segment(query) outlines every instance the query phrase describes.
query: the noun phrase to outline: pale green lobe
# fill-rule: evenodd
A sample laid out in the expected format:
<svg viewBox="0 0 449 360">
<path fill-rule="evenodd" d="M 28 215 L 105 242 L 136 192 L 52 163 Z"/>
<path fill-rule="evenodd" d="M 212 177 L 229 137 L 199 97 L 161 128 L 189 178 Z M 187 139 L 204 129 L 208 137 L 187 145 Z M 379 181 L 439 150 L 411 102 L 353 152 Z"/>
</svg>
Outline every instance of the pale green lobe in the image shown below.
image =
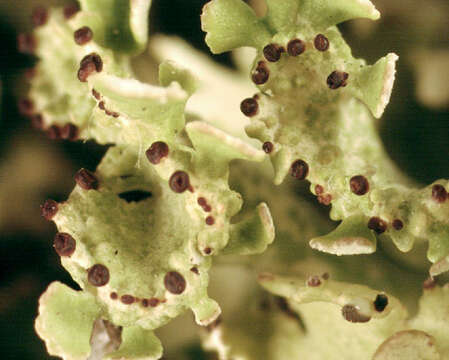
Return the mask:
<svg viewBox="0 0 449 360">
<path fill-rule="evenodd" d="M 397 333 L 385 341 L 377 350 L 372 359 L 377 360 L 440 360 L 441 358 L 436 348 L 433 337 L 432 337 L 424 332 L 416 330 L 405 330 Z"/>
<path fill-rule="evenodd" d="M 298 16 L 299 0 L 289 0 L 280 2 L 276 0 L 266 0 L 267 8 L 268 9 L 267 14 L 266 20 L 269 27 L 276 30 L 278 32 L 285 30 L 288 31 L 296 22 Z"/>
<path fill-rule="evenodd" d="M 86 25 L 92 26 L 92 29 L 99 32 L 102 36 L 96 39 L 101 46 L 111 49 L 120 53 L 137 53 L 143 51 L 146 45 L 148 34 L 148 15 L 151 4 L 151 0 L 80 0 L 82 10 L 88 14 L 95 14 L 92 21 L 87 21 Z"/>
<path fill-rule="evenodd" d="M 374 65 L 363 67 L 355 80 L 356 83 L 352 91 L 355 97 L 359 98 L 361 100 L 367 105 L 373 115 L 377 118 L 381 116 L 390 98 L 395 76 L 395 63 L 398 59 L 398 55 L 391 53 L 386 56 L 378 60 Z"/>
<path fill-rule="evenodd" d="M 101 314 L 101 309 L 93 296 L 85 292 L 73 290 L 66 286 L 58 282 L 53 282 L 39 300 L 39 315 L 36 320 L 35 324 L 35 328 L 39 336 L 46 342 L 47 350 L 50 355 L 62 357 L 65 360 L 84 360 L 91 352 L 90 341 L 94 320 Z"/>
<path fill-rule="evenodd" d="M 410 327 L 424 331 L 435 339 L 435 345 L 441 355 L 441 359 L 445 359 L 449 358 L 449 287 L 447 284 L 442 287 L 436 286 L 432 288 L 425 290 L 419 302 L 419 312 L 410 322 Z"/>
<path fill-rule="evenodd" d="M 376 243 L 377 241 L 373 231 L 366 227 L 367 219 L 363 216 L 354 215 L 345 219 L 337 228 L 327 235 L 315 238 L 310 241 L 310 246 L 315 249 L 328 253 L 338 255 L 345 255 L 368 254 L 372 253 L 376 251 Z"/>
<path fill-rule="evenodd" d="M 138 326 L 124 327 L 121 336 L 121 344 L 118 350 L 107 355 L 105 359 L 135 360 L 154 360 L 159 359 L 162 355 L 162 346 L 159 340 L 152 331 L 142 329 Z"/>
<path fill-rule="evenodd" d="M 107 310 L 107 319 L 117 325 L 126 326 L 138 325 L 146 329 L 154 329 L 164 324 L 188 308 L 200 303 L 202 298 L 207 297 L 208 271 L 211 264 L 211 259 L 200 254 L 196 244 L 197 233 L 207 226 L 199 209 L 190 205 L 195 202 L 193 195 L 176 193 L 157 175 L 149 162 L 142 163 L 140 168 L 136 168 L 137 152 L 131 147 L 125 148 L 113 147 L 108 151 L 96 173 L 100 183 L 99 190 L 85 190 L 77 186 L 65 204 L 61 205 L 55 219 L 59 231 L 70 233 L 77 243 L 76 251 L 71 257 L 62 258 L 62 263 L 82 288 L 96 296 L 98 300 Z M 90 284 L 87 277 L 87 270 L 96 264 L 101 264 L 109 268 L 110 280 L 105 286 L 95 287 Z M 176 271 L 184 278 L 186 285 L 185 290 L 180 294 L 172 294 L 165 288 L 164 278 L 170 271 Z M 157 298 L 160 302 L 156 307 L 143 307 L 141 301 L 126 305 L 120 300 L 123 295 L 129 295 L 139 299 Z M 151 196 L 143 200 L 127 202 L 118 195 L 137 190 L 146 192 Z M 114 292 L 118 294 L 118 299 L 112 300 L 109 295 Z M 191 271 L 193 267 L 197 268 L 198 274 Z M 214 315 L 219 316 L 216 310 Z"/>
<path fill-rule="evenodd" d="M 175 137 L 180 133 L 184 126 L 184 109 L 188 96 L 178 82 L 172 82 L 166 87 L 156 86 L 143 83 L 131 78 L 123 78 L 105 73 L 100 73 L 89 78 L 89 85 L 102 96 L 96 100 L 98 104 L 92 115 L 91 124 L 86 130 L 86 135 L 100 143 L 137 144 L 146 149 L 155 141 L 165 141 L 172 143 Z M 184 72 L 182 80 L 191 91 L 192 80 L 187 80 L 188 75 Z M 163 65 L 162 77 L 167 80 L 166 68 L 167 64 Z M 100 103 L 105 106 L 105 111 L 100 107 Z M 116 112 L 116 116 L 110 114 Z"/>
<path fill-rule="evenodd" d="M 82 10 L 70 19 L 65 19 L 62 9 L 50 9 L 47 24 L 37 28 L 34 33 L 37 43 L 36 54 L 40 60 L 36 67 L 36 75 L 31 82 L 30 97 L 34 105 L 34 112 L 43 116 L 44 130 L 53 125 L 61 127 L 69 123 L 77 126 L 79 130 L 79 138 L 87 139 L 91 136 L 96 136 L 95 131 L 88 131 L 98 125 L 92 126 L 92 112 L 95 106 L 95 100 L 91 93 L 91 89 L 86 83 L 80 82 L 77 76 L 81 60 L 87 55 L 95 53 L 101 57 L 103 64 L 102 72 L 123 77 L 129 77 L 132 72 L 130 67 L 129 56 L 140 52 L 146 47 L 148 22 L 148 14 L 151 0 L 103 0 L 97 1 L 85 0 L 81 2 Z M 93 38 L 87 43 L 79 46 L 74 39 L 74 32 L 84 26 L 90 27 L 93 33 Z"/>
<path fill-rule="evenodd" d="M 304 358 L 316 360 L 327 359 L 331 360 L 346 359 L 400 360 L 404 359 L 423 360 L 447 359 L 447 286 L 426 290 L 420 301 L 421 305 L 417 316 L 409 320 L 406 311 L 396 298 L 383 292 L 373 290 L 365 286 L 334 281 L 318 276 L 320 283 L 314 286 L 308 285 L 306 279 L 298 277 L 284 277 L 267 274 L 260 274 L 259 283 L 275 297 L 250 287 L 240 299 L 240 305 L 235 306 L 232 314 L 224 314 L 222 323 L 208 333 L 203 332 L 203 343 L 206 349 L 218 352 L 220 360 L 228 360 L 236 358 L 244 360 L 277 360 L 293 358 Z M 363 315 L 362 322 L 349 322 L 342 314 L 342 309 L 346 304 L 355 307 L 357 314 L 353 319 Z M 378 295 L 387 296 L 388 302 L 382 311 L 376 310 L 374 303 Z"/>
<path fill-rule="evenodd" d="M 388 304 L 386 308 L 381 312 L 376 311 L 373 304 L 376 296 L 382 292 L 370 289 L 365 286 L 329 280 L 323 280 L 319 286 L 311 286 L 303 279 L 288 277 L 282 277 L 269 274 L 261 274 L 259 277 L 259 282 L 265 289 L 274 294 L 286 298 L 294 303 L 301 304 L 305 304 L 322 301 L 332 303 L 341 307 L 348 305 L 353 305 L 357 307 L 360 314 L 373 319 L 377 319 L 386 318 L 397 321 L 406 317 L 406 311 L 396 298 L 389 296 Z"/>
<path fill-rule="evenodd" d="M 198 146 L 194 149 L 176 142 L 170 143 L 169 153 L 158 165 L 151 165 L 141 154 L 139 144 L 110 148 L 96 172 L 99 183 L 98 190 L 85 190 L 77 186 L 67 201 L 61 205 L 54 219 L 60 231 L 71 234 L 77 242 L 76 252 L 70 257 L 61 259 L 63 264 L 82 288 L 97 296 L 98 301 L 106 308 L 107 319 L 117 325 L 126 326 L 138 325 L 146 329 L 153 329 L 163 325 L 189 308 L 193 310 L 197 322 L 204 326 L 215 320 L 220 313 L 220 308 L 216 302 L 207 297 L 208 271 L 211 265 L 211 256 L 218 254 L 227 246 L 231 233 L 233 241 L 247 242 L 248 248 L 245 253 L 260 252 L 273 239 L 270 214 L 266 207 L 259 208 L 260 222 L 231 225 L 230 220 L 239 210 L 242 201 L 240 196 L 229 189 L 227 164 L 233 156 L 242 158 L 261 160 L 264 155 L 238 140 L 232 138 L 208 125 L 193 122 L 188 125 L 187 132 L 191 136 L 194 147 L 198 144 L 196 136 L 203 132 L 206 139 L 217 146 L 223 146 L 222 150 L 227 155 L 206 158 L 209 147 Z M 87 270 L 96 264 L 101 264 L 109 268 L 110 280 L 105 286 L 93 287 L 87 279 Z M 166 180 L 175 171 L 184 170 L 189 176 L 192 191 L 174 192 Z M 186 286 L 181 294 L 171 294 L 165 286 L 165 275 L 174 270 L 184 278 Z M 209 176 L 199 164 L 206 159 L 225 171 L 219 177 Z M 123 197 L 131 191 L 141 191 L 151 196 L 143 200 L 127 202 Z M 155 307 L 143 307 L 142 300 L 156 298 L 161 302 Z M 120 300 L 123 295 L 130 295 L 139 300 L 131 304 L 125 304 Z M 198 202 L 201 196 L 212 209 L 205 211 Z M 234 227 L 247 228 L 247 232 L 241 231 L 242 239 L 238 240 Z M 209 215 L 214 218 L 213 224 L 208 224 L 206 219 Z M 110 293 L 116 293 L 119 299 L 111 300 Z"/>
<path fill-rule="evenodd" d="M 317 287 L 307 285 L 306 279 L 280 277 L 269 274 L 264 274 L 259 277 L 259 283 L 274 296 L 254 290 L 238 309 L 237 314 L 226 317 L 226 312 L 222 323 L 210 333 L 204 335 L 204 344 L 206 348 L 218 352 L 220 360 L 228 360 L 236 358 L 244 360 L 276 360 L 302 358 L 316 360 L 327 359 L 331 360 L 344 359 L 354 360 L 359 359 L 370 359 L 382 343 L 388 338 L 406 327 L 407 312 L 393 296 L 372 290 L 365 286 L 342 283 L 318 277 L 321 282 Z M 353 305 L 360 315 L 364 316 L 363 322 L 349 322 L 342 315 L 342 308 L 346 305 Z M 379 312 L 374 309 L 373 303 L 379 293 L 388 296 L 389 302 L 383 311 Z"/>
<path fill-rule="evenodd" d="M 172 82 L 176 82 L 180 84 L 183 89 L 190 95 L 196 92 L 198 88 L 198 80 L 193 76 L 192 72 L 178 64 L 173 61 L 168 60 L 162 62 L 159 67 L 159 80 L 161 85 L 165 87 L 169 86 Z"/>
<path fill-rule="evenodd" d="M 253 48 L 241 48 L 234 58 L 237 67 L 244 67 L 244 72 L 238 72 L 211 60 L 209 56 L 197 50 L 180 38 L 157 35 L 152 37 L 149 45 L 152 55 L 159 61 L 169 65 L 174 61 L 182 59 L 182 64 L 192 72 L 198 80 L 197 90 L 189 99 L 186 105 L 186 113 L 195 118 L 201 118 L 226 132 L 230 135 L 241 138 L 245 142 L 260 146 L 259 142 L 248 137 L 243 128 L 250 122 L 241 112 L 239 106 L 241 99 L 252 96 L 256 88 L 244 76 L 252 66 L 253 53 L 248 54 Z M 160 76 L 161 85 L 166 86 L 166 81 L 171 82 L 171 77 Z M 174 72 L 169 70 L 171 66 L 164 66 L 160 65 L 160 72 L 165 69 L 170 73 Z M 175 72 L 183 73 L 182 69 Z M 181 85 L 187 90 L 188 86 Z M 179 77 L 178 82 L 182 83 Z M 244 65 L 239 66 L 242 62 Z"/>
<path fill-rule="evenodd" d="M 89 126 L 95 102 L 88 85 L 80 81 L 77 76 L 81 61 L 87 54 L 96 53 L 101 57 L 103 64 L 103 72 L 127 77 L 131 73 L 128 56 L 114 54 L 110 49 L 101 46 L 95 41 L 103 36 L 101 31 L 94 32 L 93 39 L 83 46 L 76 44 L 74 38 L 74 32 L 88 23 L 94 28 L 94 23 L 101 22 L 100 15 L 94 12 L 79 11 L 72 19 L 65 19 L 62 9 L 50 9 L 47 23 L 37 28 L 34 33 L 37 42 L 36 55 L 40 60 L 36 66 L 36 74 L 31 81 L 31 88 L 29 94 L 34 106 L 33 111 L 43 117 L 44 130 L 53 125 L 60 127 L 70 123 L 79 127 L 81 138 L 86 138 L 85 129 Z"/>
<path fill-rule="evenodd" d="M 186 130 L 193 145 L 196 151 L 194 159 L 196 170 L 207 173 L 211 177 L 219 178 L 228 175 L 228 168 L 230 160 L 239 159 L 261 162 L 266 156 L 264 152 L 256 149 L 239 139 L 235 138 L 216 128 L 203 122 L 195 121 L 186 125 Z"/>
<path fill-rule="evenodd" d="M 373 20 L 379 19 L 380 14 L 369 0 L 296 0 L 299 3 L 297 16 L 300 18 L 300 21 L 308 22 L 317 30 L 325 30 L 329 27 L 351 19 L 360 18 L 365 18 Z M 295 0 L 290 0 L 290 2 L 295 1 Z"/>
<path fill-rule="evenodd" d="M 236 224 L 231 226 L 231 228 L 229 244 L 223 253 L 246 255 L 251 254 L 259 254 L 265 251 L 268 245 L 274 241 L 275 231 L 273 221 L 268 207 L 265 203 L 261 203 L 253 213 L 246 219 Z"/>
<path fill-rule="evenodd" d="M 206 41 L 213 53 L 219 53 L 243 46 L 261 47 L 270 39 L 271 35 L 267 28 L 250 7 L 241 0 L 216 0 L 206 4 L 201 15 L 203 31 L 207 32 Z"/>
<path fill-rule="evenodd" d="M 376 20 L 380 17 L 380 14 L 375 8 L 373 4 L 367 0 L 308 0 L 286 0 L 281 2 L 276 0 L 266 0 L 268 11 L 266 18 L 267 23 L 278 32 L 285 30 L 291 30 L 297 22 L 310 22 L 318 30 L 324 30 L 329 27 L 345 21 L 356 18 L 366 18 Z"/>
</svg>

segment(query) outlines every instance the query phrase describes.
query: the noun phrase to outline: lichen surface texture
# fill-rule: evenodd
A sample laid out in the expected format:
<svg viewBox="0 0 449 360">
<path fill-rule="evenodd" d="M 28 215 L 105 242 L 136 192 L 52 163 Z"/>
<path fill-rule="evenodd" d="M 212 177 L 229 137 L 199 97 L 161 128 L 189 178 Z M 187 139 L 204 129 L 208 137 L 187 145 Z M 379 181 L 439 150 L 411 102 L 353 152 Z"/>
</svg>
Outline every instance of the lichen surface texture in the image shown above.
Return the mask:
<svg viewBox="0 0 449 360">
<path fill-rule="evenodd" d="M 392 52 L 371 65 L 354 57 L 336 25 L 355 18 L 378 19 L 380 14 L 370 0 L 266 0 L 266 14 L 261 18 L 243 0 L 212 0 L 205 5 L 200 19 L 206 42 L 213 54 L 234 50 L 239 72 L 219 67 L 179 40 L 147 36 L 151 0 L 80 0 L 80 5 L 38 11 L 33 16 L 36 27 L 32 34 L 21 36 L 22 49 L 38 57 L 27 100 L 22 103 L 33 124 L 53 139 L 92 141 L 109 146 L 97 169 L 80 169 L 74 176 L 75 187 L 67 200 L 59 203 L 49 199 L 41 207 L 42 216 L 58 226 L 52 244 L 64 267 L 81 289 L 77 291 L 59 282 L 51 283 L 40 299 L 35 328 L 50 354 L 67 360 L 96 359 L 161 359 L 165 350 L 155 332 L 191 309 L 203 349 L 222 360 L 347 359 L 449 359 L 449 286 L 439 286 L 434 278 L 449 270 L 449 182 L 440 178 L 424 188 L 406 177 L 389 158 L 378 134 L 378 121 L 390 100 L 398 56 Z M 132 58 L 145 52 L 148 46 L 158 63 L 158 84 L 143 83 L 134 72 Z M 335 226 L 294 188 L 305 182 L 322 206 L 330 206 L 330 219 L 341 222 Z M 427 265 L 405 270 L 394 262 L 416 264 L 409 252 Z M 244 73 L 250 56 L 254 56 L 249 73 Z"/>
</svg>

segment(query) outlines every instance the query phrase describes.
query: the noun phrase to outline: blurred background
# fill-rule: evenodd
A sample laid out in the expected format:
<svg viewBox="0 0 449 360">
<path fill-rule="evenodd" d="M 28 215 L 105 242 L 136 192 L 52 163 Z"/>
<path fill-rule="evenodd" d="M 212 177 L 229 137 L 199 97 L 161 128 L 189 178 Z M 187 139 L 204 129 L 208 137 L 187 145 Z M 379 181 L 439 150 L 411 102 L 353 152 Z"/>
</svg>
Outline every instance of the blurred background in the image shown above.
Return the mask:
<svg viewBox="0 0 449 360">
<path fill-rule="evenodd" d="M 59 280 L 78 288 L 59 264 L 59 258 L 51 247 L 55 227 L 40 216 L 39 205 L 49 198 L 61 201 L 66 199 L 74 186 L 73 175 L 81 166 L 94 170 L 107 148 L 91 143 L 54 141 L 32 128 L 28 119 L 20 114 L 17 104 L 27 93 L 27 75 L 37 59 L 18 53 L 16 43 L 17 34 L 32 31 L 31 12 L 37 6 L 61 6 L 70 2 L 59 0 L 0 0 L 0 70 L 1 92 L 0 141 L 0 351 L 3 359 L 48 359 L 43 342 L 34 334 L 33 321 L 36 316 L 38 298 L 51 281 Z M 429 183 L 439 178 L 449 178 L 449 2 L 445 0 L 373 0 L 383 18 L 376 22 L 360 20 L 345 23 L 340 26 L 356 57 L 364 57 L 370 64 L 388 52 L 396 52 L 400 56 L 396 81 L 391 101 L 379 125 L 383 140 L 390 155 L 407 174 L 421 183 Z M 209 55 L 200 26 L 199 14 L 206 0 L 153 0 L 149 30 L 151 34 L 160 33 L 180 36 Z M 221 64 L 232 66 L 229 55 L 213 56 Z M 202 359 L 199 349 L 191 348 L 191 359 Z M 264 5 L 254 0 L 252 4 L 261 15 L 264 11 Z M 145 61 L 138 61 L 139 72 L 145 72 Z"/>
</svg>

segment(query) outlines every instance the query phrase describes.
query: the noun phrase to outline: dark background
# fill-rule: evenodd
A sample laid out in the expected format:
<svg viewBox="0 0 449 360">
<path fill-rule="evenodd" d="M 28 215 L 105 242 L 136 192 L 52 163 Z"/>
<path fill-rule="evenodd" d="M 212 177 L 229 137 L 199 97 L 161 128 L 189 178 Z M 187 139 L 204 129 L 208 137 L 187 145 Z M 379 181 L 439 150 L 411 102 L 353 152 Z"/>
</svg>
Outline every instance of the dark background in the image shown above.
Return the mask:
<svg viewBox="0 0 449 360">
<path fill-rule="evenodd" d="M 18 98 L 26 93 L 26 81 L 23 75 L 24 71 L 32 66 L 36 59 L 18 53 L 16 49 L 16 37 L 19 32 L 31 30 L 29 18 L 33 7 L 39 2 L 27 1 L 0 0 L 0 75 L 2 83 L 0 129 L 0 351 L 3 359 L 48 359 L 43 342 L 34 334 L 33 321 L 36 316 L 38 298 L 51 281 L 59 280 L 76 287 L 67 272 L 60 266 L 59 261 L 51 246 L 55 227 L 40 217 L 39 205 L 49 197 L 58 201 L 65 200 L 73 187 L 72 176 L 79 167 L 95 169 L 106 148 L 90 143 L 68 143 L 48 140 L 44 134 L 32 130 L 28 120 L 20 116 L 16 105 Z M 413 70 L 414 64 L 407 60 L 409 55 L 417 44 L 429 49 L 449 49 L 448 22 L 440 29 L 417 28 L 416 21 L 420 14 L 411 15 L 412 10 L 406 4 L 414 4 L 419 10 L 420 2 L 407 0 L 401 11 L 387 6 L 389 0 L 374 1 L 384 17 L 375 28 L 365 33 L 352 23 L 340 25 L 356 56 L 364 57 L 371 63 L 388 52 L 395 51 L 401 56 L 391 102 L 379 124 L 381 134 L 389 153 L 405 172 L 422 183 L 429 183 L 439 178 L 449 178 L 449 117 L 448 104 L 437 109 L 432 109 L 421 104 L 415 96 L 416 80 Z M 200 27 L 199 16 L 205 0 L 154 0 L 151 12 L 150 33 L 178 34 L 198 48 L 208 53 Z M 442 12 L 446 11 L 443 1 L 421 2 L 423 7 L 442 5 Z M 213 57 L 218 61 L 231 66 L 228 54 Z M 201 355 L 192 348 L 192 359 L 200 359 Z M 64 2 L 44 0 L 45 5 Z M 442 16 L 449 19 L 449 11 Z"/>
</svg>

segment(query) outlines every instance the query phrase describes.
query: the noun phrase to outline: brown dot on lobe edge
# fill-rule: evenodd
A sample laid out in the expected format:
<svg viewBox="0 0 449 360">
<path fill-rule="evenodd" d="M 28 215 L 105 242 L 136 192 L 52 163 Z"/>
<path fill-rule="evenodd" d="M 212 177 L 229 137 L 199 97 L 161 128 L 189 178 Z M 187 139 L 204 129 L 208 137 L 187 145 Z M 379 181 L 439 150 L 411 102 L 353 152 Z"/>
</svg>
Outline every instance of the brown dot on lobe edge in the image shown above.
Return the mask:
<svg viewBox="0 0 449 360">
<path fill-rule="evenodd" d="M 304 161 L 300 159 L 299 159 L 294 162 L 291 166 L 290 172 L 293 177 L 299 180 L 302 180 L 306 178 L 308 174 L 309 170 L 309 168 L 308 164 Z"/>
<path fill-rule="evenodd" d="M 153 297 L 153 298 L 148 299 L 148 304 L 152 307 L 157 307 L 155 306 L 159 305 L 160 301 L 159 299 Z"/>
<path fill-rule="evenodd" d="M 364 176 L 360 175 L 355 175 L 357 176 L 353 176 L 350 180 L 350 188 L 353 193 L 357 195 L 361 196 L 365 194 L 369 191 L 369 183 L 367 179 Z"/>
<path fill-rule="evenodd" d="M 121 302 L 126 305 L 134 304 L 135 300 L 134 296 L 126 294 L 120 297 Z"/>
<path fill-rule="evenodd" d="M 436 282 L 434 278 L 432 277 L 428 277 L 423 283 L 423 289 L 430 290 L 428 289 L 432 289 L 436 286 Z"/>
<path fill-rule="evenodd" d="M 53 140 L 57 140 L 61 138 L 61 129 L 56 125 L 52 125 L 46 130 L 46 134 L 49 139 Z"/>
<path fill-rule="evenodd" d="M 438 203 L 443 203 L 447 200 L 448 196 L 448 194 L 446 190 L 443 185 L 437 184 L 436 184 L 432 186 L 432 198 Z"/>
<path fill-rule="evenodd" d="M 85 190 L 97 189 L 98 187 L 98 180 L 94 174 L 93 173 L 86 169 L 82 168 L 75 174 L 74 179 L 78 186 Z"/>
<path fill-rule="evenodd" d="M 252 81 L 257 85 L 261 85 L 267 82 L 269 78 L 269 70 L 266 65 L 264 61 L 259 61 L 257 66 L 252 75 Z"/>
<path fill-rule="evenodd" d="M 64 17 L 65 19 L 69 19 L 73 17 L 80 9 L 77 3 L 72 5 L 68 5 L 64 7 L 63 11 Z"/>
<path fill-rule="evenodd" d="M 319 277 L 319 276 L 314 275 L 316 276 L 310 276 L 307 281 L 307 285 L 311 287 L 317 287 L 321 285 L 321 281 Z"/>
<path fill-rule="evenodd" d="M 93 33 L 91 29 L 87 26 L 83 26 L 74 32 L 74 38 L 75 42 L 79 45 L 84 45 L 90 41 L 91 41 L 93 37 Z"/>
<path fill-rule="evenodd" d="M 105 266 L 101 264 L 95 264 L 95 265 L 88 269 L 88 280 L 90 284 L 94 286 L 99 287 L 106 285 L 109 281 L 110 277 L 108 268 Z"/>
<path fill-rule="evenodd" d="M 23 98 L 18 100 L 18 109 L 20 114 L 24 116 L 30 116 L 33 114 L 34 106 L 33 101 L 27 98 Z"/>
<path fill-rule="evenodd" d="M 146 155 L 149 162 L 155 165 L 159 164 L 161 160 L 169 154 L 169 149 L 168 145 L 164 142 L 160 141 L 157 141 L 152 144 L 146 151 Z"/>
<path fill-rule="evenodd" d="M 347 80 L 349 76 L 349 74 L 345 72 L 336 70 L 331 73 L 328 77 L 326 81 L 329 88 L 332 89 L 337 89 L 341 87 L 345 87 L 347 84 Z"/>
<path fill-rule="evenodd" d="M 210 247 L 206 247 L 204 250 L 204 252 L 206 255 L 210 255 L 212 253 L 212 249 Z"/>
<path fill-rule="evenodd" d="M 58 203 L 51 199 L 47 199 L 44 204 L 40 206 L 41 210 L 41 215 L 47 220 L 51 220 L 56 214 L 58 210 Z"/>
<path fill-rule="evenodd" d="M 92 54 L 87 55 L 82 59 L 80 63 L 80 67 L 77 74 L 78 79 L 82 82 L 87 82 L 87 78 L 95 72 L 101 72 L 103 68 L 103 63 L 101 58 L 98 54 L 94 53 L 90 53 Z"/>
<path fill-rule="evenodd" d="M 34 9 L 32 13 L 32 19 L 33 25 L 37 27 L 40 26 L 44 25 L 47 22 L 48 18 L 48 14 L 47 10 L 43 7 L 38 7 Z"/>
<path fill-rule="evenodd" d="M 78 135 L 78 128 L 76 125 L 69 123 L 63 126 L 60 132 L 60 134 L 61 138 L 66 140 L 73 141 L 77 139 Z"/>
<path fill-rule="evenodd" d="M 378 294 L 376 297 L 376 298 L 373 303 L 374 305 L 375 310 L 382 313 L 387 306 L 389 301 L 387 296 L 383 294 Z"/>
<path fill-rule="evenodd" d="M 399 231 L 400 230 L 403 228 L 403 222 L 399 219 L 394 219 L 392 223 L 392 225 L 394 229 Z"/>
<path fill-rule="evenodd" d="M 55 250 L 59 256 L 69 257 L 75 252 L 76 248 L 76 242 L 70 234 L 60 232 L 55 235 L 54 240 L 53 246 Z"/>
<path fill-rule="evenodd" d="M 272 62 L 276 62 L 280 59 L 282 51 L 282 49 L 279 45 L 275 44 L 268 44 L 263 48 L 263 52 L 264 56 L 268 61 Z"/>
<path fill-rule="evenodd" d="M 318 202 L 322 204 L 327 206 L 328 204 L 329 206 L 332 201 L 332 195 L 330 194 L 322 194 L 318 196 Z"/>
<path fill-rule="evenodd" d="M 348 304 L 342 307 L 342 314 L 345 319 L 350 322 L 357 323 L 363 323 L 368 322 L 371 318 L 368 316 L 361 314 L 360 313 L 356 306 Z"/>
<path fill-rule="evenodd" d="M 177 295 L 183 293 L 186 287 L 186 282 L 183 276 L 179 273 L 175 271 L 170 271 L 165 275 L 164 280 L 164 285 L 167 290 L 171 293 Z"/>
<path fill-rule="evenodd" d="M 315 38 L 314 41 L 314 45 L 316 49 L 320 51 L 324 51 L 328 50 L 329 46 L 329 41 L 327 37 L 322 34 L 318 34 Z"/>
<path fill-rule="evenodd" d="M 95 99 L 100 100 L 101 98 L 101 96 L 99 92 L 94 89 L 92 89 L 92 95 L 93 95 Z"/>
<path fill-rule="evenodd" d="M 387 223 L 383 220 L 378 217 L 371 217 L 369 220 L 368 224 L 368 228 L 374 231 L 378 234 L 381 234 L 386 231 L 387 227 Z"/>
<path fill-rule="evenodd" d="M 36 41 L 35 37 L 31 34 L 26 34 L 22 33 L 17 36 L 17 49 L 20 53 L 25 54 L 33 54 L 35 50 L 36 46 Z"/>
<path fill-rule="evenodd" d="M 249 117 L 255 116 L 258 112 L 258 107 L 259 109 L 258 102 L 253 98 L 246 98 L 241 102 L 240 107 L 241 112 L 246 116 Z"/>
<path fill-rule="evenodd" d="M 304 52 L 306 47 L 304 41 L 303 41 L 299 39 L 292 39 L 287 45 L 287 51 L 289 55 L 294 56 L 298 56 Z"/>
<path fill-rule="evenodd" d="M 169 180 L 169 185 L 172 190 L 177 193 L 182 193 L 187 190 L 190 186 L 190 182 L 189 177 L 187 173 L 183 171 L 175 171 L 177 172 L 173 173 Z"/>
<path fill-rule="evenodd" d="M 274 146 L 272 142 L 268 141 L 266 142 L 264 142 L 262 146 L 263 151 L 268 154 L 272 152 L 274 148 Z"/>
<path fill-rule="evenodd" d="M 32 115 L 30 119 L 31 121 L 31 125 L 34 129 L 38 130 L 42 130 L 44 126 L 44 123 L 43 118 L 41 114 L 34 114 L 36 115 Z"/>
</svg>

